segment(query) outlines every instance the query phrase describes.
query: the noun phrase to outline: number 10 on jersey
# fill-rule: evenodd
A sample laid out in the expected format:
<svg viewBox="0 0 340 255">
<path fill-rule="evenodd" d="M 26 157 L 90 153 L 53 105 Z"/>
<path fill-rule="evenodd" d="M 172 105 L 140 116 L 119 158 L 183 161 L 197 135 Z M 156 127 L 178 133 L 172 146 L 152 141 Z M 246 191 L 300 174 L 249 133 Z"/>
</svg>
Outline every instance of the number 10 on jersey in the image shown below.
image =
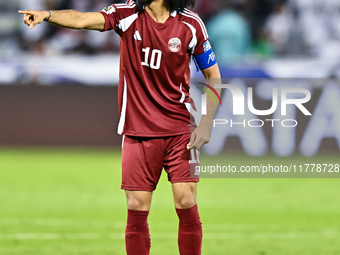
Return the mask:
<svg viewBox="0 0 340 255">
<path fill-rule="evenodd" d="M 162 53 L 161 51 L 157 49 L 153 49 L 151 53 L 151 58 L 149 63 L 150 47 L 146 47 L 148 48 L 143 48 L 142 51 L 145 55 L 144 56 L 144 62 L 140 63 L 144 66 L 146 66 L 156 70 L 158 70 L 160 67 L 162 55 Z"/>
</svg>

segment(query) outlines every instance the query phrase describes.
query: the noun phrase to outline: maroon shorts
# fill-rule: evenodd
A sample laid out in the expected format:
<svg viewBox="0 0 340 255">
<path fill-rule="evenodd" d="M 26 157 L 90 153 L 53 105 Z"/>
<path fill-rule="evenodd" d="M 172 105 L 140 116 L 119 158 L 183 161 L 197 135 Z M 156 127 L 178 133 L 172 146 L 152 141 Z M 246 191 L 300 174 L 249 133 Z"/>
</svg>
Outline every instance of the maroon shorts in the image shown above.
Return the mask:
<svg viewBox="0 0 340 255">
<path fill-rule="evenodd" d="M 199 182 L 199 177 L 195 175 L 195 171 L 199 165 L 199 154 L 197 150 L 188 151 L 186 147 L 190 139 L 190 134 L 185 134 L 177 136 L 157 138 L 145 137 L 136 137 L 126 136 L 123 141 L 122 158 L 122 183 L 121 188 L 127 190 L 150 191 L 154 191 L 164 168 L 168 175 L 168 179 L 171 183 L 186 182 Z"/>
</svg>

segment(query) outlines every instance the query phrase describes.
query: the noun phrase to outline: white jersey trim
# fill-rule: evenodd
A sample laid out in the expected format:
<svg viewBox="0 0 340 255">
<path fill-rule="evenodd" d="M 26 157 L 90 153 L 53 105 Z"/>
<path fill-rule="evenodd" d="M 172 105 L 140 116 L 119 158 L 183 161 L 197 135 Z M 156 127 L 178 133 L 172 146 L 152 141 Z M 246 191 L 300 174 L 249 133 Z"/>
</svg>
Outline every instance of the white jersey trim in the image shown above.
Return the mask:
<svg viewBox="0 0 340 255">
<path fill-rule="evenodd" d="M 183 13 L 182 11 L 181 13 L 182 15 L 196 20 L 199 24 L 202 30 L 202 32 L 204 36 L 204 37 L 206 41 L 209 37 L 205 26 L 203 22 L 199 17 L 199 16 L 192 12 L 187 10 L 186 8 Z"/>
<path fill-rule="evenodd" d="M 184 93 L 182 88 L 182 84 L 181 82 L 180 89 L 180 90 L 182 94 L 180 101 L 180 103 L 183 103 L 185 99 L 185 93 Z"/>
<path fill-rule="evenodd" d="M 125 139 L 125 135 L 123 135 L 122 138 L 121 150 L 123 150 L 124 143 Z"/>
<path fill-rule="evenodd" d="M 193 54 L 198 41 L 197 38 L 196 33 L 196 29 L 190 24 L 186 22 L 182 21 L 182 23 L 186 24 L 190 29 L 193 35 L 192 39 L 189 44 L 188 49 L 191 50 L 191 54 Z"/>
<path fill-rule="evenodd" d="M 119 4 L 113 4 L 115 5 L 117 9 L 126 8 L 134 8 L 135 7 L 135 3 L 134 2 L 131 2 L 126 4 L 119 3 L 121 4 L 117 3 Z"/>
<path fill-rule="evenodd" d="M 117 9 L 125 9 L 123 8 L 127 9 L 130 8 L 131 9 L 135 7 L 135 5 L 131 5 L 117 6 L 117 4 L 115 5 Z"/>
<path fill-rule="evenodd" d="M 124 32 L 128 30 L 128 29 L 138 17 L 138 13 L 136 13 L 132 15 L 119 21 L 119 29 L 120 29 Z"/>
<path fill-rule="evenodd" d="M 120 115 L 120 118 L 118 126 L 118 134 L 121 135 L 123 131 L 125 124 L 126 115 L 127 101 L 127 84 L 125 74 L 124 77 L 124 83 L 123 98 L 122 107 Z"/>
<path fill-rule="evenodd" d="M 186 108 L 189 113 L 191 113 L 191 107 L 190 103 L 185 103 Z"/>
</svg>

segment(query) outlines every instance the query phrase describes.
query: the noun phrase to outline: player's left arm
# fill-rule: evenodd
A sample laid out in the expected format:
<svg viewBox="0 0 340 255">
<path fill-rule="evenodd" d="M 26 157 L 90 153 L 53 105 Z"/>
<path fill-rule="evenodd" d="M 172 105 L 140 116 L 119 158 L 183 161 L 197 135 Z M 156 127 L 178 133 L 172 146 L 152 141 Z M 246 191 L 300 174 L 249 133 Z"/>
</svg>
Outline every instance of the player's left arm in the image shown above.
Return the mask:
<svg viewBox="0 0 340 255">
<path fill-rule="evenodd" d="M 203 116 L 198 127 L 192 132 L 190 142 L 188 148 L 191 149 L 195 149 L 195 148 L 199 150 L 202 146 L 210 141 L 211 129 L 215 115 L 218 105 L 215 105 L 214 100 L 209 96 L 207 96 L 207 114 Z M 221 77 L 219 69 L 217 64 L 216 64 L 206 69 L 202 70 L 203 75 L 204 75 L 206 80 L 206 84 L 207 84 L 214 88 L 216 84 L 221 84 Z M 215 89 L 220 96 L 221 89 Z"/>
</svg>

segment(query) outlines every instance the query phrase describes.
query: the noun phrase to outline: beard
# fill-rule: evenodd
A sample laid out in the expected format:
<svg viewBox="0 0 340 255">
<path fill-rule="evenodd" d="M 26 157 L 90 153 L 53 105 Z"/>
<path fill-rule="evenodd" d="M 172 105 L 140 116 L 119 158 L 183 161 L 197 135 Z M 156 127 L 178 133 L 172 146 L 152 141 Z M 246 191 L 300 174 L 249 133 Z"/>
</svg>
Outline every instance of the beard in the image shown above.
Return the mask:
<svg viewBox="0 0 340 255">
<path fill-rule="evenodd" d="M 137 0 L 136 3 L 136 9 L 139 11 L 143 11 L 144 7 L 147 6 L 153 2 L 155 0 Z"/>
</svg>

